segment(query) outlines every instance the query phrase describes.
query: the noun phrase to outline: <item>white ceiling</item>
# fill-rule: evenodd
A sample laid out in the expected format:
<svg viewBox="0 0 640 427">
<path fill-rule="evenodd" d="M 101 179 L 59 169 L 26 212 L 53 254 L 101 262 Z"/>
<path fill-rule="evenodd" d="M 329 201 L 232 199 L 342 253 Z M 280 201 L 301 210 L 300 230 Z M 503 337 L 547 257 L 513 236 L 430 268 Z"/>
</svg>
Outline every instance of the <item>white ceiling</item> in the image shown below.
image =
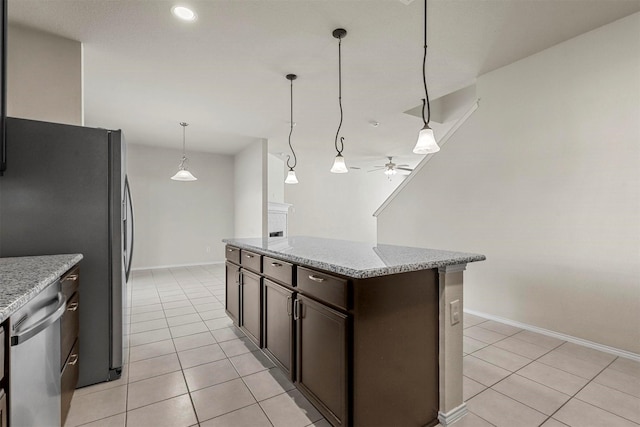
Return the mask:
<svg viewBox="0 0 640 427">
<path fill-rule="evenodd" d="M 284 76 L 288 73 L 299 74 L 294 84 L 294 145 L 322 149 L 330 160 L 339 117 L 337 98 L 337 41 L 330 33 L 340 26 L 349 31 L 342 43 L 345 156 L 353 163 L 379 163 L 391 154 L 398 163 L 416 164 L 422 157 L 410 154 L 422 120 L 403 113 L 419 104 L 423 95 L 421 86 L 423 1 L 390 0 L 188 0 L 175 2 L 163 0 L 9 0 L 9 21 L 81 41 L 84 45 L 85 125 L 123 129 L 129 142 L 179 148 L 181 143 L 180 121 L 188 121 L 187 149 L 232 154 L 259 138 L 268 138 L 271 152 L 288 151 L 289 83 Z M 478 76 L 640 10 L 640 0 L 430 0 L 429 5 L 429 54 L 427 62 L 428 82 L 432 99 L 469 85 Z M 170 12 L 172 6 L 179 3 L 193 8 L 199 17 L 193 24 L 177 20 Z M 369 124 L 373 120 L 381 123 L 375 128 Z"/>
</svg>

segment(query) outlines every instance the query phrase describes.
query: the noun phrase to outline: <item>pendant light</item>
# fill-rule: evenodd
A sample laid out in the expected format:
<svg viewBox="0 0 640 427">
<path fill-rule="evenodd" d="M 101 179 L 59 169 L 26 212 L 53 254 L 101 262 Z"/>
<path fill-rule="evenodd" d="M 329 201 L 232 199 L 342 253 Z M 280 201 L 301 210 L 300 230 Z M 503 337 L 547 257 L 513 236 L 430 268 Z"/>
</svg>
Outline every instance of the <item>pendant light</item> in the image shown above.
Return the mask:
<svg viewBox="0 0 640 427">
<path fill-rule="evenodd" d="M 188 171 L 185 166 L 187 159 L 185 152 L 185 130 L 188 123 L 184 122 L 180 122 L 180 126 L 182 126 L 183 130 L 183 143 L 182 158 L 178 168 L 178 172 L 170 178 L 173 180 L 180 181 L 195 181 L 198 179 Z"/>
<path fill-rule="evenodd" d="M 424 51 L 422 71 L 425 94 L 425 98 L 422 99 L 423 104 L 422 111 L 422 115 L 424 126 L 419 133 L 417 141 L 413 151 L 416 154 L 429 154 L 438 152 L 441 148 L 437 145 L 433 131 L 429 126 L 430 118 L 430 107 L 426 79 L 426 67 L 427 45 L 427 0 L 424 0 Z M 425 105 L 427 110 L 427 115 L 425 119 Z"/>
<path fill-rule="evenodd" d="M 333 31 L 332 35 L 339 40 L 338 46 L 339 58 L 339 95 L 340 117 L 340 121 L 335 139 L 335 148 L 337 152 L 333 165 L 330 171 L 333 173 L 347 173 L 348 171 L 342 152 L 344 149 L 344 137 L 340 137 L 340 148 L 338 148 L 338 138 L 343 120 L 343 110 L 341 100 L 341 42 L 348 32 L 346 30 L 340 28 Z"/>
<path fill-rule="evenodd" d="M 287 184 L 297 184 L 298 182 L 294 169 L 297 164 L 297 158 L 293 149 L 291 142 L 291 137 L 293 130 L 294 125 L 293 118 L 293 80 L 297 79 L 297 76 L 294 74 L 289 74 L 285 76 L 290 82 L 290 130 L 288 142 L 289 142 L 289 146 L 293 155 L 294 161 L 293 165 L 290 165 L 289 163 L 291 156 L 287 156 L 287 160 L 286 164 L 289 169 L 285 182 Z"/>
</svg>

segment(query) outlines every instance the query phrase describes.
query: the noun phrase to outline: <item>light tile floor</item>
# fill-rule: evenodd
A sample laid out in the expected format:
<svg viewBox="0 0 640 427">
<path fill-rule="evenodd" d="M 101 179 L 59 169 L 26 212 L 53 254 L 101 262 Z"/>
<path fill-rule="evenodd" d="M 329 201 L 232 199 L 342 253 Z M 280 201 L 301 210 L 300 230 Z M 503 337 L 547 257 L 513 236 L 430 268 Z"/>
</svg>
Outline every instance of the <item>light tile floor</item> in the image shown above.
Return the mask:
<svg viewBox="0 0 640 427">
<path fill-rule="evenodd" d="M 467 416 L 454 425 L 458 427 L 483 427 L 487 426 L 524 427 L 533 426 L 556 427 L 631 427 L 640 425 L 640 363 L 627 359 L 465 313 L 464 318 L 464 395 L 469 411 Z"/>
<path fill-rule="evenodd" d="M 142 426 L 146 427 L 281 426 L 330 426 L 272 363 L 234 326 L 224 312 L 224 264 L 133 272 L 129 285 L 125 353 L 126 361 L 121 379 L 76 390 L 66 426 Z M 572 427 L 640 426 L 640 363 L 470 315 L 464 314 L 464 394 L 470 413 L 454 427 L 517 426 Z"/>
</svg>

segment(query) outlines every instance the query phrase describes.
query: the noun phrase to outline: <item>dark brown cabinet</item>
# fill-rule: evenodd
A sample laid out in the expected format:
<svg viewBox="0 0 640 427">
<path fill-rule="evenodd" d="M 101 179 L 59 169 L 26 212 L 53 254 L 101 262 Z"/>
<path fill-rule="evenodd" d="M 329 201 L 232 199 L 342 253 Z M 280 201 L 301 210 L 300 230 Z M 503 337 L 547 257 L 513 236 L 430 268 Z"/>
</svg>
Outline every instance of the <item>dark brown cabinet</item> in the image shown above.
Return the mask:
<svg viewBox="0 0 640 427">
<path fill-rule="evenodd" d="M 61 418 L 61 425 L 64 425 L 70 406 L 74 391 L 77 385 L 79 374 L 79 343 L 77 339 L 66 362 L 61 373 L 61 403 L 62 407 Z"/>
<path fill-rule="evenodd" d="M 263 344 L 265 353 L 287 374 L 292 381 L 295 379 L 293 365 L 294 358 L 293 321 L 292 317 L 294 292 L 268 279 L 264 279 L 263 298 L 263 322 L 264 326 L 263 331 Z"/>
<path fill-rule="evenodd" d="M 244 333 L 259 347 L 261 347 L 262 312 L 261 308 L 262 302 L 262 277 L 247 270 L 243 269 L 241 275 L 241 295 L 240 300 L 241 308 L 241 320 L 239 324 Z"/>
<path fill-rule="evenodd" d="M 0 427 L 6 427 L 8 426 L 7 417 L 7 398 L 5 393 L 4 390 L 0 390 Z"/>
<path fill-rule="evenodd" d="M 296 321 L 297 337 L 296 351 L 297 355 L 297 373 L 296 380 L 298 388 L 320 408 L 333 425 L 348 425 L 348 420 L 347 416 L 348 406 L 347 396 L 348 392 L 347 349 L 348 316 L 304 296 L 298 295 L 296 301 L 294 315 Z"/>
<path fill-rule="evenodd" d="M 438 318 L 439 282 L 437 269 L 414 271 L 359 279 L 280 260 L 273 252 L 262 254 L 252 247 L 250 252 L 244 249 L 228 252 L 238 263 L 227 257 L 227 311 L 250 339 L 257 343 L 261 341 L 263 352 L 294 381 L 295 385 L 333 426 L 433 426 L 438 424 L 439 392 L 438 360 L 439 334 Z"/>
<path fill-rule="evenodd" d="M 61 385 L 61 425 L 64 425 L 70 406 L 74 391 L 77 385 L 79 368 L 79 330 L 80 326 L 79 322 L 80 302 L 80 274 L 79 267 L 76 266 L 62 276 L 60 280 L 62 293 L 67 297 L 66 306 L 66 310 L 60 321 L 61 355 L 60 365 Z"/>
<path fill-rule="evenodd" d="M 0 427 L 8 427 L 7 414 L 7 396 L 5 390 L 8 390 L 8 382 L 5 373 L 8 369 L 8 363 L 9 359 L 8 354 L 9 348 L 9 344 L 5 335 L 5 326 L 3 323 L 0 327 Z"/>
<path fill-rule="evenodd" d="M 257 346 L 261 347 L 262 343 L 262 277 L 260 276 L 262 264 L 262 255 L 230 246 L 226 246 L 227 259 L 226 263 L 225 306 L 226 312 L 233 321 Z"/>
<path fill-rule="evenodd" d="M 225 290 L 225 306 L 226 312 L 236 325 L 240 325 L 240 271 L 241 271 L 239 266 L 227 261 L 225 264 L 226 273 Z"/>
</svg>

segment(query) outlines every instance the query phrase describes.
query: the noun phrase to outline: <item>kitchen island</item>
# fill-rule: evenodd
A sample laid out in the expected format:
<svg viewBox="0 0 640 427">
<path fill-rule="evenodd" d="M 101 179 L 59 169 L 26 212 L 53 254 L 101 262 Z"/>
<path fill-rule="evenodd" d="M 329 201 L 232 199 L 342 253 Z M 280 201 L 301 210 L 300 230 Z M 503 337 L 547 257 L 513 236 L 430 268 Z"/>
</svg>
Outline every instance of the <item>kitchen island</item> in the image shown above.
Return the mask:
<svg viewBox="0 0 640 427">
<path fill-rule="evenodd" d="M 392 425 L 417 426 L 449 425 L 467 413 L 462 396 L 462 334 L 463 272 L 467 263 L 485 260 L 483 255 L 466 253 L 305 237 L 226 239 L 226 311 L 247 336 L 294 381 L 295 385 L 334 426 L 387 426 Z"/>
</svg>

